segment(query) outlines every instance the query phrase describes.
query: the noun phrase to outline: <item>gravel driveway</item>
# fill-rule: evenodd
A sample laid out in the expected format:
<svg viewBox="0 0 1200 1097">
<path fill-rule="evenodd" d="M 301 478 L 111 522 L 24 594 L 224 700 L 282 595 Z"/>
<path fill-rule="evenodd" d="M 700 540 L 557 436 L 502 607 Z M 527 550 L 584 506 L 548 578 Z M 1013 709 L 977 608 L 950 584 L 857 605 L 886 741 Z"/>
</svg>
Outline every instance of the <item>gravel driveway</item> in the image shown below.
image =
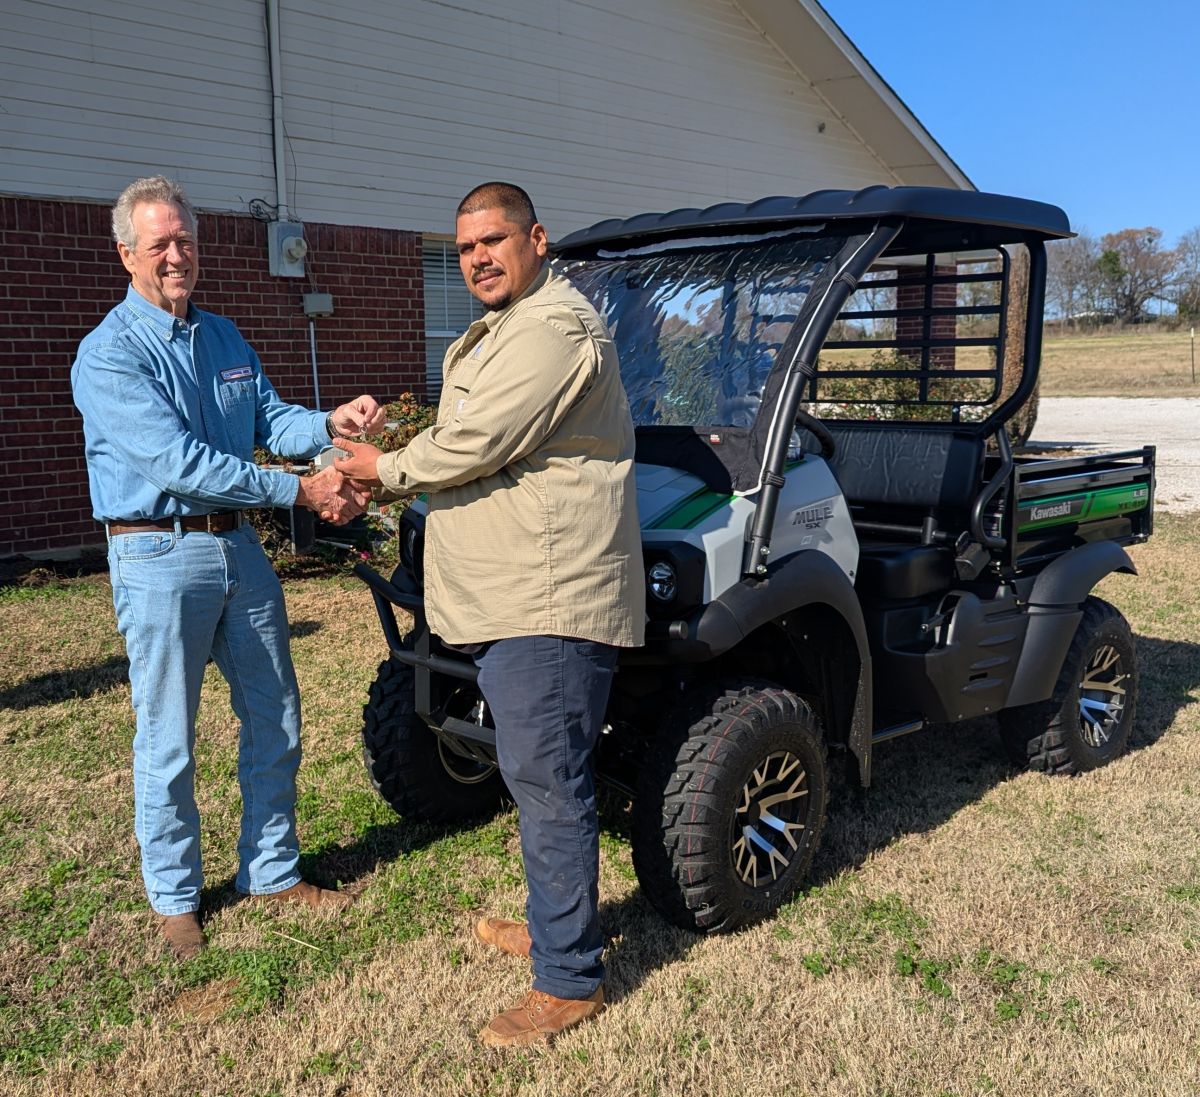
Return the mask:
<svg viewBox="0 0 1200 1097">
<path fill-rule="evenodd" d="M 1042 398 L 1029 445 L 1035 447 L 1064 448 L 1094 448 L 1097 452 L 1138 448 L 1146 444 L 1156 445 L 1156 507 L 1177 513 L 1200 510 L 1200 398 L 1122 398 L 1118 397 Z"/>
</svg>

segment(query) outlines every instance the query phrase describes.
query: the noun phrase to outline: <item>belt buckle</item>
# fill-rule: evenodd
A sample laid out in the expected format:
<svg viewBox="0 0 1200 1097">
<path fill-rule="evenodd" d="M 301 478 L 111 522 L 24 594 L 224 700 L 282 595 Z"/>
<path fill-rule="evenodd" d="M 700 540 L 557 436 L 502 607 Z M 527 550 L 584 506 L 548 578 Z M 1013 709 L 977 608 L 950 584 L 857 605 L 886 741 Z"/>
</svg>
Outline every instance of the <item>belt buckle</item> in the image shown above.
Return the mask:
<svg viewBox="0 0 1200 1097">
<path fill-rule="evenodd" d="M 214 527 L 214 518 L 220 518 L 219 514 L 213 513 L 209 513 L 205 514 L 205 531 L 211 533 L 219 532 L 219 530 Z"/>
</svg>

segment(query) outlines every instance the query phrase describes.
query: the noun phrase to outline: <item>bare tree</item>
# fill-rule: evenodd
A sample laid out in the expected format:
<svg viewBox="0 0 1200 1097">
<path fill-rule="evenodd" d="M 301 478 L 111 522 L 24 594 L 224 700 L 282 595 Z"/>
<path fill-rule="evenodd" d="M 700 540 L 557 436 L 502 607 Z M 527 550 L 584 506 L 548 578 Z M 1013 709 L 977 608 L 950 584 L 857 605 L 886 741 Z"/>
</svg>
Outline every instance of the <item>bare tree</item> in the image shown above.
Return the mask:
<svg viewBox="0 0 1200 1097">
<path fill-rule="evenodd" d="M 1005 398 L 1017 389 L 1024 367 L 1024 346 L 1026 330 L 1026 302 L 1028 297 L 1030 265 L 1028 248 L 1023 247 L 1008 248 L 1011 257 L 1008 308 L 1003 321 L 1005 328 L 1005 347 L 1002 392 Z M 1036 384 L 1029 397 L 1017 410 L 1006 426 L 1011 444 L 1019 446 L 1027 442 L 1036 421 L 1039 403 L 1039 390 Z"/>
<path fill-rule="evenodd" d="M 1082 315 L 1095 315 L 1100 309 L 1100 281 L 1098 268 L 1101 252 L 1100 243 L 1085 231 L 1081 231 L 1075 238 L 1051 242 L 1047 248 L 1047 302 L 1053 312 L 1065 319 L 1075 322 Z"/>
<path fill-rule="evenodd" d="M 1125 229 L 1102 237 L 1099 270 L 1113 309 L 1120 320 L 1135 323 L 1142 319 L 1146 305 L 1151 299 L 1162 296 L 1172 282 L 1178 257 L 1176 251 L 1161 248 L 1162 231 L 1156 228 Z"/>
<path fill-rule="evenodd" d="M 1193 320 L 1200 318 L 1200 226 L 1183 235 L 1176 250 L 1177 260 L 1174 278 L 1166 298 L 1173 304 L 1180 319 Z"/>
</svg>

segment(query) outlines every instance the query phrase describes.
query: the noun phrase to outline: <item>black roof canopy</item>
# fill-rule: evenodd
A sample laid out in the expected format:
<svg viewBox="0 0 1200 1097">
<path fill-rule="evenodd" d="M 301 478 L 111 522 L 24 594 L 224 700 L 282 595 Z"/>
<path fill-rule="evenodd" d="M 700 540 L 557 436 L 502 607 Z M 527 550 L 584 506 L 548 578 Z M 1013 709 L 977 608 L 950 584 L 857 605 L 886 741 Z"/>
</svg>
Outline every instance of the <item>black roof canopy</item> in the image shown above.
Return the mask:
<svg viewBox="0 0 1200 1097">
<path fill-rule="evenodd" d="M 824 190 L 797 197 L 773 196 L 746 203 L 725 202 L 702 209 L 685 208 L 667 212 L 642 214 L 625 219 L 609 219 L 568 235 L 554 246 L 554 253 L 565 258 L 589 258 L 601 250 L 608 252 L 680 237 L 725 235 L 734 232 L 755 232 L 813 223 L 903 221 L 903 229 L 887 253 L 969 250 L 1038 239 L 1064 238 L 1073 235 L 1066 214 L 1055 205 L 997 194 L 930 187 L 896 187 L 874 186 L 859 191 Z"/>
</svg>

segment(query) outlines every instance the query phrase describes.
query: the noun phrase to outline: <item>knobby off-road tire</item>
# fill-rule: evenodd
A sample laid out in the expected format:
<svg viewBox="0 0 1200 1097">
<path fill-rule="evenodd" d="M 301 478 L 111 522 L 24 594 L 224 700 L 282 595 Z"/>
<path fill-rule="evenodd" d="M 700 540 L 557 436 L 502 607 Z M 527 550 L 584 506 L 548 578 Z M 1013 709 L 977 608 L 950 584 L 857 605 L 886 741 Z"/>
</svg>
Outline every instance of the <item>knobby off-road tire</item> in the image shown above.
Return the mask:
<svg viewBox="0 0 1200 1097">
<path fill-rule="evenodd" d="M 653 747 L 640 776 L 633 816 L 632 860 L 643 892 L 660 913 L 681 928 L 708 933 L 725 931 L 769 916 L 799 888 L 811 864 L 825 824 L 828 789 L 825 741 L 811 708 L 795 694 L 775 686 L 759 685 L 729 691 L 703 705 L 707 712 L 681 710 Z"/>
<path fill-rule="evenodd" d="M 504 802 L 508 793 L 497 768 L 485 766 L 455 754 L 444 745 L 416 713 L 414 699 L 414 669 L 391 658 L 380 665 L 363 712 L 363 749 L 365 766 L 372 785 L 397 813 L 409 819 L 440 823 L 466 821 L 493 814 Z"/>
<path fill-rule="evenodd" d="M 998 722 L 1002 743 L 1014 764 L 1047 773 L 1068 775 L 1100 767 L 1120 755 L 1128 745 L 1136 708 L 1137 686 L 1136 655 L 1130 627 L 1119 610 L 1094 595 L 1085 601 L 1082 615 L 1051 700 L 1000 712 Z"/>
</svg>

